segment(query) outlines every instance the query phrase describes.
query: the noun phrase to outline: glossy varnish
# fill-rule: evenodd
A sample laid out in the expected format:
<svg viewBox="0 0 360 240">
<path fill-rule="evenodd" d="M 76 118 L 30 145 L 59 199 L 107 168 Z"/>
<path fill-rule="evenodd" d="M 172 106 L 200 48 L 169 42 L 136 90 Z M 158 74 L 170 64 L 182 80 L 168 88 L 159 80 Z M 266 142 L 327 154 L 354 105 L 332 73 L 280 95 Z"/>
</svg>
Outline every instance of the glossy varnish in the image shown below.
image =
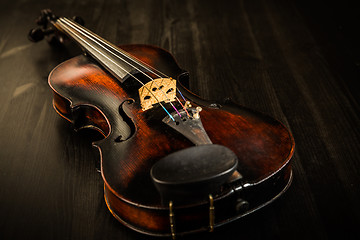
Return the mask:
<svg viewBox="0 0 360 240">
<path fill-rule="evenodd" d="M 179 133 L 161 121 L 166 115 L 159 106 L 144 112 L 139 103 L 136 81 L 130 77 L 123 84 L 111 76 L 87 56 L 79 56 L 60 65 L 49 75 L 49 83 L 55 94 L 54 105 L 59 113 L 80 128 L 90 127 L 98 130 L 105 135 L 105 140 L 93 143 L 100 150 L 102 175 L 105 182 L 105 197 L 110 211 L 124 224 L 141 232 L 157 235 L 170 235 L 170 229 L 168 202 L 164 202 L 150 178 L 150 169 L 161 158 L 173 152 L 192 146 L 191 142 Z M 279 122 L 261 113 L 230 103 L 222 105 L 202 100 L 181 85 L 181 78 L 188 78 L 188 74 L 179 68 L 169 53 L 157 47 L 142 45 L 131 45 L 120 47 L 135 57 L 166 74 L 177 78 L 186 98 L 203 108 L 200 114 L 205 130 L 214 144 L 224 145 L 232 150 L 238 157 L 238 172 L 244 177 L 232 186 L 225 187 L 215 198 L 216 207 L 224 211 L 217 211 L 216 226 L 238 218 L 267 204 L 282 194 L 290 186 L 291 176 L 291 168 L 289 163 L 294 150 L 294 141 L 289 131 Z M 176 219 L 178 233 L 202 231 L 209 227 L 208 201 L 196 201 L 188 203 L 194 207 L 177 206 L 177 199 L 173 199 L 175 209 L 180 209 Z M 250 208 L 238 211 L 236 202 L 241 194 L 245 201 L 249 201 Z"/>
<path fill-rule="evenodd" d="M 203 98 L 220 101 L 228 97 L 238 104 L 263 112 L 279 120 L 290 129 L 296 141 L 296 150 L 292 161 L 293 181 L 288 191 L 267 207 L 229 225 L 215 229 L 212 234 L 190 235 L 182 239 L 236 240 L 240 239 L 359 239 L 360 203 L 359 183 L 360 127 L 357 83 L 359 78 L 358 65 L 359 54 L 358 9 L 354 1 L 252 1 L 120 1 L 73 1 L 15 0 L 3 2 L 0 9 L 0 103 L 0 184 L 0 239 L 112 239 L 133 240 L 144 239 L 143 235 L 124 227 L 107 210 L 103 195 L 103 180 L 97 170 L 98 150 L 91 147 L 92 138 L 86 130 L 74 132 L 73 126 L 59 117 L 52 107 L 53 94 L 46 81 L 51 70 L 60 63 L 82 53 L 78 48 L 52 48 L 45 42 L 34 44 L 29 42 L 26 36 L 41 8 L 46 7 L 53 9 L 59 16 L 81 16 L 85 21 L 85 26 L 116 44 L 143 43 L 159 46 L 172 52 L 179 64 L 191 74 L 190 89 Z"/>
</svg>

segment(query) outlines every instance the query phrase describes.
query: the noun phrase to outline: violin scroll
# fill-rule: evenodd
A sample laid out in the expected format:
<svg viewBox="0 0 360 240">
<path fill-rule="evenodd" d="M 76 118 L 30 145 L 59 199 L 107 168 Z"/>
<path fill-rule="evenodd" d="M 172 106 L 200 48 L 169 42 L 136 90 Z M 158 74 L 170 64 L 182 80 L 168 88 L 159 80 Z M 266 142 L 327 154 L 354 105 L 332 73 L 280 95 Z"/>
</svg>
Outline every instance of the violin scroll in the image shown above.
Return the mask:
<svg viewBox="0 0 360 240">
<path fill-rule="evenodd" d="M 67 38 L 67 36 L 58 32 L 56 28 L 50 23 L 55 21 L 59 18 L 49 9 L 44 9 L 40 11 L 40 15 L 35 21 L 38 26 L 38 27 L 31 29 L 28 34 L 28 39 L 33 42 L 37 42 L 42 40 L 46 37 L 48 42 L 51 44 L 62 43 L 63 43 L 65 38 Z M 77 16 L 73 16 L 72 20 L 83 26 L 84 25 L 84 21 L 81 17 Z"/>
</svg>

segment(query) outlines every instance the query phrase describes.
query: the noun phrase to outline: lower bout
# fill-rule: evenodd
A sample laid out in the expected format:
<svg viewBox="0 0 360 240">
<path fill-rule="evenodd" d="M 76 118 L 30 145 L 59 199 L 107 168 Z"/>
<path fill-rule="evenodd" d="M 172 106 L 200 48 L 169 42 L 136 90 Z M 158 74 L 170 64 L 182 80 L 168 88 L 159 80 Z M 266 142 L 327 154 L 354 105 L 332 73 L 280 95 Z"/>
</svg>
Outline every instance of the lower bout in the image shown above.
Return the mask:
<svg viewBox="0 0 360 240">
<path fill-rule="evenodd" d="M 211 231 L 215 228 L 243 217 L 262 208 L 278 198 L 288 189 L 292 181 L 293 175 L 290 164 L 288 164 L 268 179 L 258 183 L 248 183 L 237 187 L 233 186 L 229 187 L 227 193 L 220 196 L 213 196 L 213 202 L 210 200 L 196 205 L 182 206 L 177 206 L 175 200 L 171 209 L 167 204 L 167 206 L 152 207 L 140 206 L 128 202 L 117 197 L 105 183 L 104 194 L 106 203 L 109 210 L 116 219 L 127 227 L 143 234 L 168 237 L 174 235 L 178 236 L 193 233 L 207 231 Z"/>
</svg>

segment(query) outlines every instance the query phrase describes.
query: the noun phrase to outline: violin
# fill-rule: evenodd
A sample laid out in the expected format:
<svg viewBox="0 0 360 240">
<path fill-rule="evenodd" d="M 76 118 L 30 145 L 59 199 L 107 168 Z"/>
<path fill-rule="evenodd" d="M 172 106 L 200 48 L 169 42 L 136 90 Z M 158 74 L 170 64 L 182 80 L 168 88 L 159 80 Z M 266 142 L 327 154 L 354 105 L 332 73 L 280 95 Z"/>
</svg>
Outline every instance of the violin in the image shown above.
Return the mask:
<svg viewBox="0 0 360 240">
<path fill-rule="evenodd" d="M 154 46 L 137 44 L 116 46 L 81 25 L 82 20 L 55 16 L 49 9 L 42 10 L 37 22 L 39 26 L 29 32 L 30 41 L 38 41 L 45 37 L 62 41 L 66 38 L 73 40 L 81 47 L 84 53 L 60 64 L 49 74 L 48 83 L 53 92 L 53 106 L 59 115 L 74 124 L 76 129 L 89 128 L 98 131 L 104 137 L 92 144 L 99 150 L 101 173 L 104 183 L 104 198 L 109 211 L 120 222 L 129 228 L 148 235 L 174 237 L 186 234 L 204 231 L 212 231 L 217 227 L 233 221 L 262 208 L 281 196 L 290 186 L 293 176 L 290 162 L 294 151 L 295 142 L 292 135 L 282 123 L 264 114 L 236 104 L 232 102 L 218 103 L 201 99 L 187 88 L 190 73 L 180 68 L 173 56 L 167 50 Z"/>
</svg>

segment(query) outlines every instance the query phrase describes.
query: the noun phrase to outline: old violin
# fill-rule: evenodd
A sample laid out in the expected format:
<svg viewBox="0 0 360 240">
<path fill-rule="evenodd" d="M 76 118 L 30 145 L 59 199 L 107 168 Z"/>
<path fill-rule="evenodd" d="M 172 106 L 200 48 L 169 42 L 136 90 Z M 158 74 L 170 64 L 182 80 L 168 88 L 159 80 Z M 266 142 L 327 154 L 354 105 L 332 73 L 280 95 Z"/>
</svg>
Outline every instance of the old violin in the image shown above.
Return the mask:
<svg viewBox="0 0 360 240">
<path fill-rule="evenodd" d="M 50 34 L 60 41 L 66 36 L 78 43 L 85 54 L 70 59 L 56 67 L 49 75 L 48 82 L 54 93 L 53 106 L 62 117 L 74 124 L 76 128 L 91 128 L 101 133 L 105 138 L 92 144 L 100 151 L 101 161 L 101 172 L 104 182 L 105 201 L 112 215 L 119 221 L 128 227 L 144 234 L 175 237 L 179 235 L 203 231 L 210 231 L 219 226 L 240 218 L 265 206 L 277 198 L 288 189 L 292 179 L 292 172 L 290 162 L 294 149 L 294 141 L 290 132 L 278 121 L 266 115 L 233 103 L 221 104 L 206 101 L 195 95 L 186 88 L 186 83 L 189 79 L 189 74 L 180 68 L 171 54 L 165 50 L 158 47 L 146 45 L 130 45 L 116 46 L 83 27 L 79 22 L 65 17 L 57 17 L 49 10 L 43 10 L 37 22 L 39 27 L 30 31 L 29 38 L 33 41 L 37 41 Z"/>
</svg>

